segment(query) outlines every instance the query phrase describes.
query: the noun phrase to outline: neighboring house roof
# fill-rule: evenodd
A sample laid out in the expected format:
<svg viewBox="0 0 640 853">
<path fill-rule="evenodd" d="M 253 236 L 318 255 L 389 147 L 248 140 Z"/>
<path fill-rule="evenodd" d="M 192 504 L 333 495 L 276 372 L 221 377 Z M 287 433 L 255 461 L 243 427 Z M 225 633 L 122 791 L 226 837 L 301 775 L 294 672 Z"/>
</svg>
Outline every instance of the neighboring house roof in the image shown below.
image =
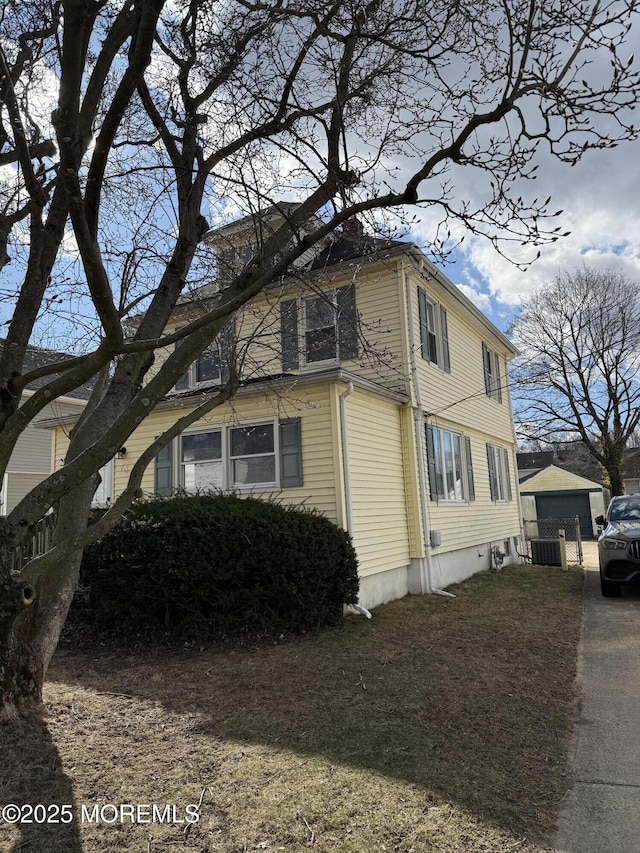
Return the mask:
<svg viewBox="0 0 640 853">
<path fill-rule="evenodd" d="M 538 468 L 524 469 L 518 468 L 518 477 L 519 483 L 524 483 L 530 478 L 537 474 L 542 469 Z"/>
<path fill-rule="evenodd" d="M 518 468 L 518 474 L 520 485 L 520 494 L 536 493 L 539 485 L 545 492 L 550 484 L 557 489 L 561 484 L 564 491 L 602 489 L 602 484 L 552 464 L 539 469 L 530 469 L 526 471 Z"/>
<path fill-rule="evenodd" d="M 584 445 L 580 444 L 579 446 L 572 446 L 551 451 L 525 452 L 517 453 L 517 461 L 519 473 L 536 468 L 538 470 L 552 464 L 596 482 L 602 483 L 605 473 L 588 451 Z M 640 479 L 640 448 L 630 448 L 625 449 L 623 456 L 623 479 Z"/>
<path fill-rule="evenodd" d="M 65 353 L 29 345 L 26 351 L 23 364 L 23 374 L 27 374 L 40 367 L 58 363 L 73 357 L 71 354 Z M 89 400 L 93 386 L 93 381 L 88 381 L 77 388 L 67 392 L 64 396 L 75 399 Z M 33 391 L 43 387 L 51 381 L 53 375 L 48 375 L 27 383 L 26 390 Z M 0 338 L 0 353 L 6 342 L 6 338 Z"/>
</svg>

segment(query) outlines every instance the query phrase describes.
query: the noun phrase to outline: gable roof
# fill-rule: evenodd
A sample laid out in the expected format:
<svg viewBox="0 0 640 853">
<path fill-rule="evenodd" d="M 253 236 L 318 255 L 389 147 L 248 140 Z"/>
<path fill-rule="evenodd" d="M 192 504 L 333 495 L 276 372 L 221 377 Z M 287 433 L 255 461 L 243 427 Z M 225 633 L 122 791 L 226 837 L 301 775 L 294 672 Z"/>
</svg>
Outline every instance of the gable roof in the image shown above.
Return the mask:
<svg viewBox="0 0 640 853">
<path fill-rule="evenodd" d="M 601 484 L 559 466 L 553 464 L 537 469 L 523 470 L 519 469 L 518 474 L 521 495 L 537 491 L 536 487 L 539 481 L 547 479 L 551 476 L 560 477 L 567 482 L 567 490 L 578 489 L 590 490 L 603 488 Z"/>
<path fill-rule="evenodd" d="M 23 374 L 27 374 L 37 368 L 59 363 L 73 357 L 71 354 L 28 345 L 23 362 Z M 88 400 L 93 388 L 94 380 L 90 380 L 77 388 L 69 391 L 64 396 L 80 400 Z M 35 391 L 47 385 L 51 380 L 51 375 L 35 379 L 26 385 L 26 390 Z M 6 343 L 6 338 L 0 338 L 0 353 Z"/>
</svg>

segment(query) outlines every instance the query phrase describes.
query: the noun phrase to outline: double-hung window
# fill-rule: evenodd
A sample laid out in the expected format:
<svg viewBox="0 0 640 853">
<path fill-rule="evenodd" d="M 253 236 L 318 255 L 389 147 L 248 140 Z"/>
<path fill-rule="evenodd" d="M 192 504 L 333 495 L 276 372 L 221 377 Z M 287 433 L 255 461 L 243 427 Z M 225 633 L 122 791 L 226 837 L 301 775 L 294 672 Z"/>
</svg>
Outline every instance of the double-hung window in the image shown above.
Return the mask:
<svg viewBox="0 0 640 853">
<path fill-rule="evenodd" d="M 243 427 L 234 427 L 229 430 L 229 437 L 230 445 L 229 450 L 231 487 L 237 487 L 259 484 L 276 485 L 276 454 L 274 436 L 274 423 Z"/>
<path fill-rule="evenodd" d="M 175 390 L 181 390 L 204 388 L 211 386 L 221 385 L 228 378 L 231 360 L 233 356 L 233 347 L 235 335 L 235 325 L 232 321 L 216 338 L 205 351 L 196 357 L 187 370 L 175 384 Z"/>
<path fill-rule="evenodd" d="M 426 426 L 427 453 L 431 499 L 441 501 L 462 502 L 474 500 L 475 496 L 470 440 L 457 432 Z"/>
<path fill-rule="evenodd" d="M 335 362 L 338 358 L 338 312 L 336 302 L 336 290 L 328 290 L 319 295 L 309 297 L 303 300 L 303 361 L 307 364 L 319 362 Z"/>
<path fill-rule="evenodd" d="M 348 359 L 356 358 L 358 354 L 357 316 L 355 304 L 355 290 L 353 284 L 294 299 L 284 300 L 281 304 L 281 337 L 283 370 L 329 365 Z"/>
<path fill-rule="evenodd" d="M 303 482 L 302 470 L 301 423 L 299 417 L 258 423 L 219 426 L 185 433 L 161 451 L 155 459 L 155 491 L 160 494 L 172 494 L 175 484 L 188 492 L 213 490 L 226 491 L 264 490 L 301 486 Z"/>
<path fill-rule="evenodd" d="M 227 285 L 238 275 L 254 256 L 256 251 L 256 244 L 248 242 L 240 244 L 236 246 L 228 246 L 217 251 L 217 283 L 220 285 Z"/>
<path fill-rule="evenodd" d="M 502 447 L 490 444 L 487 444 L 487 455 L 491 500 L 503 502 L 512 500 L 512 493 L 508 450 Z"/>
<path fill-rule="evenodd" d="M 421 354 L 424 359 L 450 373 L 450 362 L 447 313 L 446 309 L 430 298 L 423 288 L 418 287 L 418 300 L 421 344 Z"/>
<path fill-rule="evenodd" d="M 222 430 L 216 430 L 183 435 L 180 440 L 180 484 L 187 492 L 193 492 L 203 489 L 224 489 L 224 477 L 222 447 Z"/>
<path fill-rule="evenodd" d="M 187 491 L 191 492 L 204 489 L 226 490 L 251 486 L 276 487 L 276 452 L 274 436 L 275 423 L 266 423 L 239 427 L 226 427 L 215 430 L 182 435 L 180 442 L 181 485 Z"/>
<path fill-rule="evenodd" d="M 482 353 L 485 389 L 486 395 L 502 403 L 502 389 L 501 360 L 499 354 L 490 348 L 483 341 L 482 346 Z"/>
</svg>

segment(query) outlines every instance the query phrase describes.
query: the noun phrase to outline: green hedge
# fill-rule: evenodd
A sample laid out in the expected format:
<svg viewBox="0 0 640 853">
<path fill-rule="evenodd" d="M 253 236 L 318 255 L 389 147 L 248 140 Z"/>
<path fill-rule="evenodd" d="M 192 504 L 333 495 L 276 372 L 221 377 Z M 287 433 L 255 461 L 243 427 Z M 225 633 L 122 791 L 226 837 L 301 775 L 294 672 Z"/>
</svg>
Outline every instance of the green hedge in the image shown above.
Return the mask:
<svg viewBox="0 0 640 853">
<path fill-rule="evenodd" d="M 252 498 L 215 495 L 200 495 L 148 500 L 135 504 L 115 528 L 97 543 L 86 548 L 81 569 L 81 586 L 90 588 L 88 600 L 77 599 L 69 615 L 71 624 L 99 635 L 105 632 L 125 638 L 143 634 L 187 639 L 299 632 L 340 623 L 343 603 L 356 603 L 358 592 L 357 560 L 348 534 L 318 514 Z"/>
</svg>

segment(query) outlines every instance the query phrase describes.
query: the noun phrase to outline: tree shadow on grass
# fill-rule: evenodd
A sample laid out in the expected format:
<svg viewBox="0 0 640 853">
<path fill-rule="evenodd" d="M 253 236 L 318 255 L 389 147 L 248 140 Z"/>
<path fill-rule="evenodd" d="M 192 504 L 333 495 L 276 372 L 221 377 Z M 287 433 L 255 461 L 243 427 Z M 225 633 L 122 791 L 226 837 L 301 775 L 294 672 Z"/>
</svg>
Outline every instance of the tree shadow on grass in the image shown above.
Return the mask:
<svg viewBox="0 0 640 853">
<path fill-rule="evenodd" d="M 513 588 L 492 577 L 460 586 L 455 600 L 408 598 L 376 610 L 372 622 L 349 620 L 344 629 L 289 643 L 247 651 L 163 653 L 153 657 L 62 652 L 51 675 L 55 680 L 101 691 L 112 691 L 160 703 L 170 712 L 191 714 L 191 735 L 256 744 L 327 758 L 332 763 L 361 768 L 412 784 L 501 828 L 548 841 L 567 782 L 563 776 L 570 732 L 576 652 L 580 621 L 580 574 L 567 575 L 565 595 L 539 581 Z"/>
<path fill-rule="evenodd" d="M 64 772 L 59 753 L 53 741 L 44 717 L 38 712 L 12 722 L 0 722 L 0 806 L 5 807 L 10 804 L 20 807 L 22 820 L 18 823 L 0 822 L 0 850 L 14 853 L 82 853 L 77 822 L 77 814 L 71 781 Z M 9 809 L 5 816 L 12 821 L 15 810 Z M 44 807 L 31 811 L 28 807 L 37 805 Z M 60 809 L 63 805 L 71 808 Z"/>
</svg>

